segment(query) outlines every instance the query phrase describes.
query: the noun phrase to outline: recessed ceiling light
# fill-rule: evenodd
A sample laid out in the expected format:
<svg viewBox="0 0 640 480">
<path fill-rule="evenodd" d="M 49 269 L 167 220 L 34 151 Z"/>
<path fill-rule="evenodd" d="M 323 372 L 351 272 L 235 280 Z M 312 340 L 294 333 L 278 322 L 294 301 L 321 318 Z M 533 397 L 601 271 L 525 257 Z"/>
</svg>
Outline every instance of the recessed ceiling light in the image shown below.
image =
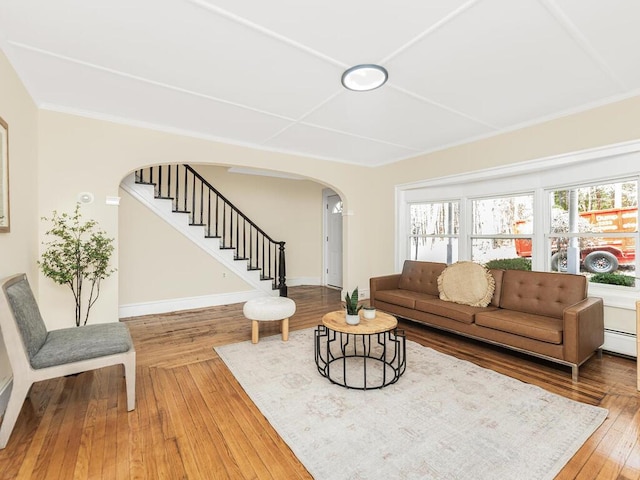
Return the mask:
<svg viewBox="0 0 640 480">
<path fill-rule="evenodd" d="M 360 65 L 357 65 L 348 69 L 343 73 L 341 81 L 344 87 L 350 90 L 359 91 L 366 91 L 373 90 L 380 87 L 387 81 L 388 73 L 386 69 L 378 65 L 372 64 L 364 64 Z"/>
</svg>

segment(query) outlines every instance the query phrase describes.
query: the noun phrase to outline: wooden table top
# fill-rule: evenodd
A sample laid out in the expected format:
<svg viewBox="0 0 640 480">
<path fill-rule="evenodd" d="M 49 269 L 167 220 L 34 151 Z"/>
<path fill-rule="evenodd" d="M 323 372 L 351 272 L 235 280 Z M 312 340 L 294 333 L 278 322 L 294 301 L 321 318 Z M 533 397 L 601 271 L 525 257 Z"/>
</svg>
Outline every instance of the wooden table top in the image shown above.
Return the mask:
<svg viewBox="0 0 640 480">
<path fill-rule="evenodd" d="M 397 319 L 393 316 L 376 310 L 376 316 L 373 320 L 364 318 L 361 310 L 360 315 L 360 323 L 357 325 L 350 325 L 346 323 L 345 314 L 344 310 L 329 312 L 323 316 L 322 321 L 323 325 L 334 331 L 351 334 L 373 334 L 386 332 L 397 327 Z"/>
</svg>

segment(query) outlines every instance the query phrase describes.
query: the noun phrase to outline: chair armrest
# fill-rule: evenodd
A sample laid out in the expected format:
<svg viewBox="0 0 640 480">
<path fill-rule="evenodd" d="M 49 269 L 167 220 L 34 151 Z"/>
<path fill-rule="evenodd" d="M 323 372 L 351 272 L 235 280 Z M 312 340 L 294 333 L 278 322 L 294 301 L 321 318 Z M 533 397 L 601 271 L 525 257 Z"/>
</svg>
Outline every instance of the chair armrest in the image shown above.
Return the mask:
<svg viewBox="0 0 640 480">
<path fill-rule="evenodd" d="M 370 304 L 375 307 L 375 302 L 376 292 L 382 290 L 390 290 L 397 289 L 401 275 L 402 274 L 393 274 L 384 276 L 370 278 Z"/>
<path fill-rule="evenodd" d="M 565 360 L 578 365 L 588 358 L 604 344 L 604 318 L 603 299 L 595 297 L 589 297 L 565 309 L 563 313 L 564 335 L 564 354 Z"/>
</svg>

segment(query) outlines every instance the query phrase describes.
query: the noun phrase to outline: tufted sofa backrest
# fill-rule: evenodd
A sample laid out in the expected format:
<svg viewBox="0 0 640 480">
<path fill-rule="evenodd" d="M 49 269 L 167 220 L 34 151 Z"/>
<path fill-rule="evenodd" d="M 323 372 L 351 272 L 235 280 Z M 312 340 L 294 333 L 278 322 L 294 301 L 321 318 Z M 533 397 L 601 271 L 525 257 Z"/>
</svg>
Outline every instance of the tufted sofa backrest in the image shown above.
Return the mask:
<svg viewBox="0 0 640 480">
<path fill-rule="evenodd" d="M 506 309 L 557 318 L 562 318 L 564 309 L 582 300 L 587 297 L 588 284 L 585 276 L 572 274 L 510 270 L 503 271 L 500 306 Z"/>
<path fill-rule="evenodd" d="M 402 273 L 398 286 L 401 289 L 424 293 L 439 296 L 439 293 L 437 280 L 439 276 L 448 265 L 444 263 L 405 260 Z"/>
</svg>

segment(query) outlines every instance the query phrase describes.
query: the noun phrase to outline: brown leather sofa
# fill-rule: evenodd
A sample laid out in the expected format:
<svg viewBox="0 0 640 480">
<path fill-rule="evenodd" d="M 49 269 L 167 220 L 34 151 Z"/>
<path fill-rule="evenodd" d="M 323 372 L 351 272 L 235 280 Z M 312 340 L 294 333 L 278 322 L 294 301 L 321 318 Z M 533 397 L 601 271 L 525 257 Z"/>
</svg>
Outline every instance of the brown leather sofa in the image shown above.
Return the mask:
<svg viewBox="0 0 640 480">
<path fill-rule="evenodd" d="M 495 280 L 495 289 L 490 304 L 486 307 L 476 307 L 440 300 L 437 279 L 447 266 L 443 263 L 412 261 L 405 261 L 402 273 L 370 278 L 370 301 L 376 308 L 399 317 L 509 348 L 572 367 L 572 379 L 577 382 L 579 367 L 595 353 L 600 355 L 604 339 L 603 302 L 601 298 L 587 297 L 588 282 L 585 276 L 568 274 L 510 270 L 489 270 Z"/>
</svg>

